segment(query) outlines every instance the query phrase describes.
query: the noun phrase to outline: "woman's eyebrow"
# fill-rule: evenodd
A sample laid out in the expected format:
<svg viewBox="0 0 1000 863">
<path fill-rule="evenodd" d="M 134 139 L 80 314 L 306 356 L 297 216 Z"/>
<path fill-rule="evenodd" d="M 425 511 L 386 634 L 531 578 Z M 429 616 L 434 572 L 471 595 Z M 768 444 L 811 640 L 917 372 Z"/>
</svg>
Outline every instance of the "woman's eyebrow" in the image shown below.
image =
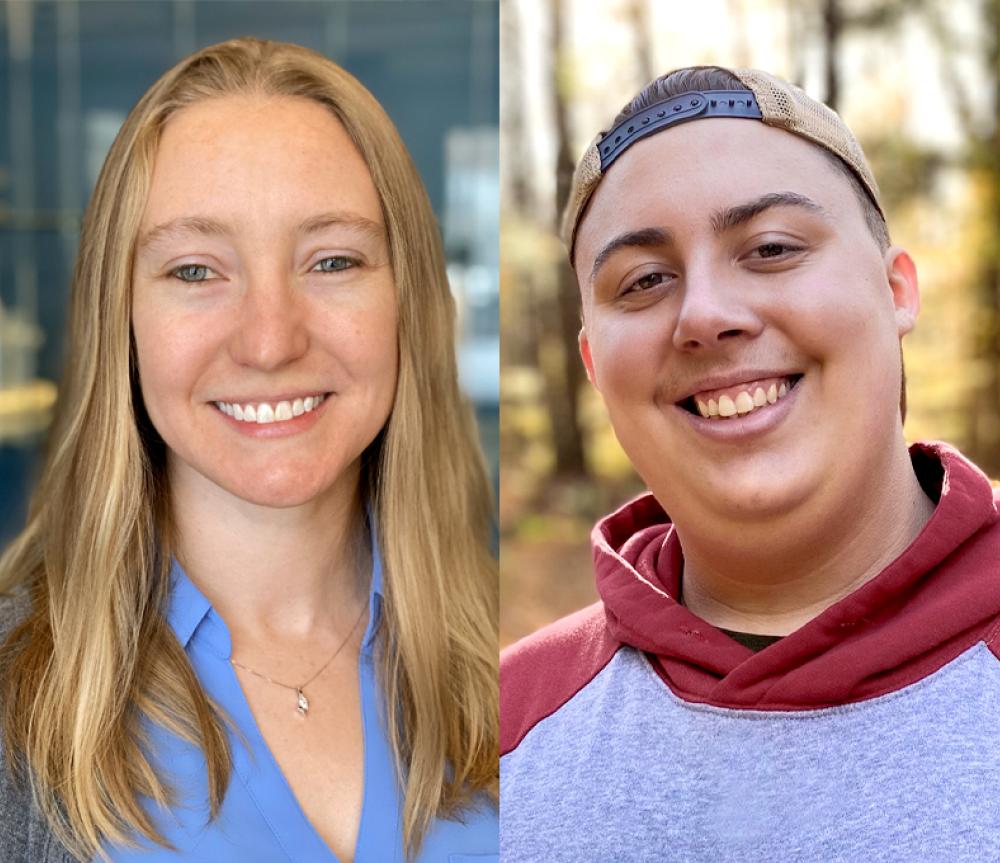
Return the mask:
<svg viewBox="0 0 1000 863">
<path fill-rule="evenodd" d="M 187 216 L 173 219 L 149 229 L 141 234 L 137 247 L 140 252 L 166 239 L 187 234 L 195 234 L 205 236 L 231 236 L 237 232 L 232 226 L 211 217 L 201 216 Z M 330 227 L 337 226 L 346 227 L 366 235 L 375 240 L 380 241 L 385 239 L 385 229 L 383 225 L 359 214 L 346 211 L 334 211 L 309 217 L 296 226 L 294 233 L 306 235 L 316 233 Z"/>
<path fill-rule="evenodd" d="M 376 222 L 361 215 L 349 212 L 330 212 L 305 219 L 296 229 L 296 233 L 303 234 L 312 234 L 334 226 L 345 227 L 366 235 L 373 240 L 380 241 L 385 239 L 386 232 L 382 222 Z"/>
<path fill-rule="evenodd" d="M 177 218 L 151 228 L 141 234 L 137 246 L 138 251 L 143 251 L 171 237 L 187 234 L 198 234 L 206 236 L 224 235 L 230 232 L 227 226 L 217 220 L 207 217 L 195 216 Z"/>
</svg>

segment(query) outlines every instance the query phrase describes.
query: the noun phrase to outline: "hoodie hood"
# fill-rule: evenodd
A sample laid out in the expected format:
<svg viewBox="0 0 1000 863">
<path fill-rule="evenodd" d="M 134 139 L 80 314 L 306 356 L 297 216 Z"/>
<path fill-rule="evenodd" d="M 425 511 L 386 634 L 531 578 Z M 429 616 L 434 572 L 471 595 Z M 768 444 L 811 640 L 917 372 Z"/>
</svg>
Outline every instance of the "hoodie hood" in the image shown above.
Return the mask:
<svg viewBox="0 0 1000 863">
<path fill-rule="evenodd" d="M 679 698 L 718 706 L 781 710 L 815 709 L 865 699 L 895 691 L 933 673 L 979 640 L 991 644 L 1000 613 L 1000 520 L 997 513 L 997 496 L 985 475 L 953 448 L 942 443 L 915 444 L 910 450 L 913 467 L 924 489 L 937 501 L 933 515 L 909 547 L 875 577 L 778 642 L 755 654 L 677 602 L 684 557 L 674 526 L 652 494 L 640 497 L 598 523 L 591 535 L 597 583 L 612 638 L 645 652 L 658 673 Z"/>
</svg>

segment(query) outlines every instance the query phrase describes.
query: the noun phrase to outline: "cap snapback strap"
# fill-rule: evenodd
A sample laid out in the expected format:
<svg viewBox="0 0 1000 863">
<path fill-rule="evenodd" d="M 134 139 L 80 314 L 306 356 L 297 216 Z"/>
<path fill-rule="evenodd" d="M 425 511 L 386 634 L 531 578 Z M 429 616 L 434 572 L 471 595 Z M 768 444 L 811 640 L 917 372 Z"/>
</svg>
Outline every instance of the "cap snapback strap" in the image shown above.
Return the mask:
<svg viewBox="0 0 1000 863">
<path fill-rule="evenodd" d="M 601 138 L 598 143 L 602 174 L 626 149 L 637 141 L 664 128 L 691 120 L 713 117 L 733 117 L 762 120 L 763 116 L 753 93 L 748 90 L 710 90 L 706 91 L 689 91 L 653 104 L 628 117 Z"/>
</svg>

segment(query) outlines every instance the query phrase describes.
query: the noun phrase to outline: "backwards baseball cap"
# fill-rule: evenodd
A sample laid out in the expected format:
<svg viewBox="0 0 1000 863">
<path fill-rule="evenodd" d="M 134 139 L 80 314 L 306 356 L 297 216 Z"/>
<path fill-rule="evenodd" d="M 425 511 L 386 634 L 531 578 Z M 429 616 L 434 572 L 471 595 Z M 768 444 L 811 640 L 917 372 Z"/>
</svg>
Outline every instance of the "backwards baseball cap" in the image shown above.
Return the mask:
<svg viewBox="0 0 1000 863">
<path fill-rule="evenodd" d="M 561 236 L 571 256 L 577 229 L 590 198 L 612 164 L 636 142 L 681 123 L 717 117 L 753 119 L 798 135 L 836 155 L 852 171 L 884 218 L 877 184 L 858 141 L 836 112 L 808 96 L 802 89 L 768 73 L 751 69 L 726 69 L 712 66 L 733 76 L 747 89 L 691 90 L 661 100 L 629 113 L 614 126 L 599 133 L 587 149 L 576 168 L 562 221 Z"/>
</svg>

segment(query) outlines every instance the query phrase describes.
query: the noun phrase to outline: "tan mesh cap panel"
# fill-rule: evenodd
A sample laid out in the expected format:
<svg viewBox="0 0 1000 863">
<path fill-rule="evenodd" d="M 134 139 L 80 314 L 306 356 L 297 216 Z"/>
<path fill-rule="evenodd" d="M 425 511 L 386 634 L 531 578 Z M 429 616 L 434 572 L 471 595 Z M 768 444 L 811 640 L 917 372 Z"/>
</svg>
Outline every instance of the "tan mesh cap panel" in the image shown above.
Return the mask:
<svg viewBox="0 0 1000 863">
<path fill-rule="evenodd" d="M 561 226 L 561 237 L 568 250 L 572 253 L 572 246 L 576 228 L 586 204 L 602 176 L 600 156 L 597 145 L 604 133 L 603 131 L 594 138 L 575 169 L 568 199 L 563 215 Z"/>
<path fill-rule="evenodd" d="M 764 117 L 764 123 L 790 131 L 816 143 L 840 157 L 856 174 L 881 212 L 880 196 L 877 184 L 859 144 L 839 115 L 827 106 L 811 98 L 800 88 L 758 70 L 738 69 L 731 72 L 754 93 Z"/>
</svg>

